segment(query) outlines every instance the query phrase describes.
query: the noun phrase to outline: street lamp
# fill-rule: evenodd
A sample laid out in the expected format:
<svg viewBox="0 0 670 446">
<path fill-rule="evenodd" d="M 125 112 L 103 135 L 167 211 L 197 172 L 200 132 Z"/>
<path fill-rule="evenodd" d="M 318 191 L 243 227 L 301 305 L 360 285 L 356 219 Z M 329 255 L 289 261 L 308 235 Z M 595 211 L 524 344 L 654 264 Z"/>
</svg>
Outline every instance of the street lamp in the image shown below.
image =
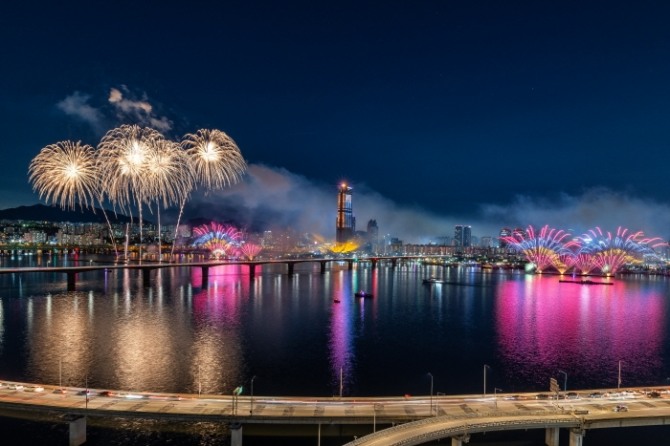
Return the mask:
<svg viewBox="0 0 670 446">
<path fill-rule="evenodd" d="M 567 373 L 561 370 L 559 370 L 558 373 L 564 375 L 564 392 L 568 391 L 567 390 L 567 380 L 568 376 Z"/>
<path fill-rule="evenodd" d="M 619 391 L 622 381 L 621 374 L 622 360 L 619 360 L 618 363 L 618 381 L 617 388 Z"/>
<path fill-rule="evenodd" d="M 202 390 L 201 375 L 201 371 L 200 364 L 198 364 L 198 394 L 199 398 L 200 398 Z"/>
<path fill-rule="evenodd" d="M 250 405 L 250 415 L 253 415 L 253 408 L 254 388 L 254 381 L 256 378 L 255 374 L 251 379 L 250 386 L 250 392 L 251 396 Z"/>
<path fill-rule="evenodd" d="M 430 372 L 426 374 L 430 377 L 431 386 L 430 384 L 430 415 L 433 416 L 433 385 L 434 381 L 433 376 Z"/>
<path fill-rule="evenodd" d="M 379 410 L 383 408 L 382 404 L 378 403 L 374 403 L 373 406 L 373 433 L 376 432 L 376 414 L 377 410 Z"/>
<path fill-rule="evenodd" d="M 484 364 L 483 369 L 483 394 L 485 398 L 486 396 L 486 391 L 487 387 L 486 383 L 487 375 L 487 369 L 490 369 L 490 366 L 486 364 Z"/>
<path fill-rule="evenodd" d="M 502 392 L 503 390 L 498 388 L 494 388 L 494 405 L 497 410 L 497 393 L 498 391 Z"/>
</svg>

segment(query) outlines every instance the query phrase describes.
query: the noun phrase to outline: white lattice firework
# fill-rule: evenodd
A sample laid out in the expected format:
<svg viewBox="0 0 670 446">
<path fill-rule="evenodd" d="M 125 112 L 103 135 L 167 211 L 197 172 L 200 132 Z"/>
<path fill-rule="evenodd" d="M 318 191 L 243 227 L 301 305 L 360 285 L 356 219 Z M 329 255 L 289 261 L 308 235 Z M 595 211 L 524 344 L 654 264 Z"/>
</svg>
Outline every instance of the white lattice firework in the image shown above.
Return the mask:
<svg viewBox="0 0 670 446">
<path fill-rule="evenodd" d="M 79 142 L 64 141 L 45 146 L 31 162 L 29 169 L 29 179 L 33 187 L 46 202 L 58 203 L 64 209 L 74 209 L 78 203 L 81 208 L 93 207 L 99 192 L 98 170 L 96 165 L 93 147 Z"/>
<path fill-rule="evenodd" d="M 219 130 L 200 129 L 194 134 L 186 134 L 181 144 L 189 155 L 190 161 L 196 181 L 208 189 L 217 189 L 237 183 L 247 168 L 246 163 L 236 143 L 225 133 Z"/>
</svg>

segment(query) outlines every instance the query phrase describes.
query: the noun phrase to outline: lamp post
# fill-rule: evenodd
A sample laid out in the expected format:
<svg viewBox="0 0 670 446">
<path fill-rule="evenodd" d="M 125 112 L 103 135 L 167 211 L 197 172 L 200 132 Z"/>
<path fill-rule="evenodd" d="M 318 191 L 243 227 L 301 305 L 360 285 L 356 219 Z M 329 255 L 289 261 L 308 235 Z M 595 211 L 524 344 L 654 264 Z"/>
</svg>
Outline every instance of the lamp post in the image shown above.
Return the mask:
<svg viewBox="0 0 670 446">
<path fill-rule="evenodd" d="M 503 390 L 498 388 L 494 388 L 494 405 L 497 410 L 497 393 L 498 391 L 502 392 Z"/>
<path fill-rule="evenodd" d="M 256 378 L 255 374 L 251 379 L 250 384 L 250 392 L 251 396 L 250 403 L 250 414 L 252 417 L 253 413 L 253 408 L 254 388 L 254 381 Z"/>
<path fill-rule="evenodd" d="M 202 390 L 201 375 L 201 371 L 200 364 L 198 364 L 198 394 L 199 398 L 200 398 Z"/>
<path fill-rule="evenodd" d="M 486 384 L 487 376 L 487 369 L 490 369 L 490 366 L 486 364 L 484 364 L 483 369 L 483 393 L 484 397 L 486 397 L 487 383 Z"/>
<path fill-rule="evenodd" d="M 568 376 L 566 372 L 561 370 L 559 370 L 558 373 L 564 375 L 564 392 L 568 391 L 567 390 L 567 380 Z"/>
<path fill-rule="evenodd" d="M 619 360 L 618 363 L 618 379 L 617 388 L 619 391 L 622 382 L 621 373 L 622 364 L 622 360 Z"/>
<path fill-rule="evenodd" d="M 433 402 L 434 384 L 434 380 L 433 375 L 429 373 L 430 378 L 431 378 L 430 397 L 430 409 L 431 417 L 433 414 Z"/>
<path fill-rule="evenodd" d="M 373 406 L 373 433 L 376 432 L 376 414 L 377 410 L 381 409 L 384 407 L 379 403 L 374 403 Z"/>
<path fill-rule="evenodd" d="M 343 388 L 343 369 L 341 366 L 339 376 L 339 397 L 342 398 Z"/>
</svg>

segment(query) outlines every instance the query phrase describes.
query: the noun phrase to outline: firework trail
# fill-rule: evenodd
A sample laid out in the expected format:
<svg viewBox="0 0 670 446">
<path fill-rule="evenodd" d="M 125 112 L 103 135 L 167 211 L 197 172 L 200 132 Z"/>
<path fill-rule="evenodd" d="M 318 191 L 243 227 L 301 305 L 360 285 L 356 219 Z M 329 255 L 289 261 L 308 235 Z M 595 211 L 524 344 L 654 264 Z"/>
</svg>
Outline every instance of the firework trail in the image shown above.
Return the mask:
<svg viewBox="0 0 670 446">
<path fill-rule="evenodd" d="M 158 245 L 158 259 L 162 262 L 162 247 L 160 213 L 161 202 L 165 208 L 173 204 L 179 205 L 185 202 L 194 186 L 191 166 L 186 153 L 179 144 L 158 138 L 151 146 L 147 154 L 146 188 L 148 188 L 147 195 L 156 201 L 159 240 Z"/>
<path fill-rule="evenodd" d="M 201 184 L 207 189 L 216 189 L 235 184 L 240 180 L 247 168 L 246 163 L 236 143 L 225 133 L 219 130 L 200 129 L 194 134 L 186 134 L 181 144 L 188 156 L 194 183 Z M 180 208 L 175 229 L 175 242 L 177 238 L 176 234 L 181 218 L 186 200 L 186 196 L 180 203 Z M 175 246 L 173 242 L 172 251 L 173 255 Z"/>
</svg>

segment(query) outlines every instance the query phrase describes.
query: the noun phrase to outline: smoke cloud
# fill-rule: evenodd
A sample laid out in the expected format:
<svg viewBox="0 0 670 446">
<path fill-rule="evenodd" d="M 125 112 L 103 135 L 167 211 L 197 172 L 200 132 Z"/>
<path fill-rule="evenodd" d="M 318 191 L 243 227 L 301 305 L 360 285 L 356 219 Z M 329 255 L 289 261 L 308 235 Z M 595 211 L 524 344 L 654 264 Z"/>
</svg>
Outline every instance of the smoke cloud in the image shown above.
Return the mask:
<svg viewBox="0 0 670 446">
<path fill-rule="evenodd" d="M 530 225 L 537 227 L 547 224 L 553 227 L 568 230 L 579 235 L 596 226 L 613 233 L 620 226 L 636 231 L 643 231 L 646 236 L 668 239 L 670 227 L 670 207 L 666 204 L 633 196 L 602 187 L 587 190 L 578 196 L 563 194 L 551 199 L 517 196 L 512 204 L 504 206 L 491 204 L 482 206 L 483 221 L 492 222 L 499 222 L 500 226 L 523 227 Z"/>
<path fill-rule="evenodd" d="M 99 110 L 88 103 L 90 99 L 90 95 L 84 94 L 76 91 L 58 103 L 57 102 L 57 107 L 67 115 L 72 116 L 89 124 L 98 133 L 102 128 L 103 115 Z"/>
<path fill-rule="evenodd" d="M 154 114 L 153 107 L 148 101 L 146 94 L 143 94 L 141 99 L 137 100 L 128 98 L 131 94 L 129 90 L 126 86 L 120 86 L 121 89 L 111 88 L 108 99 L 108 102 L 113 105 L 119 118 L 123 120 L 130 117 L 134 122 L 151 127 L 162 132 L 166 132 L 172 129 L 173 123 L 166 116 L 159 117 Z"/>
<path fill-rule="evenodd" d="M 241 183 L 227 189 L 194 196 L 190 201 L 185 212 L 186 218 L 204 218 L 233 223 L 254 231 L 277 228 L 292 228 L 297 231 L 320 235 L 326 239 L 334 239 L 335 233 L 337 184 L 318 184 L 284 169 L 252 163 L 245 178 Z M 435 215 L 417 208 L 401 207 L 363 185 L 354 185 L 352 201 L 357 230 L 366 231 L 369 219 L 376 220 L 381 234 L 400 238 L 406 243 L 428 243 L 440 236 L 453 235 L 455 221 Z"/>
<path fill-rule="evenodd" d="M 552 226 L 579 235 L 596 226 L 613 232 L 619 226 L 642 231 L 648 236 L 666 238 L 670 227 L 670 209 L 667 205 L 634 197 L 604 188 L 591 189 L 578 196 L 563 194 L 557 199 L 518 197 L 509 205 L 484 204 L 477 209 L 475 216 L 441 216 L 419 208 L 400 205 L 363 185 L 354 185 L 352 200 L 357 230 L 366 230 L 368 220 L 375 219 L 381 234 L 399 238 L 405 243 L 430 243 L 441 237 L 454 235 L 454 224 L 467 224 L 472 226 L 472 234 L 479 237 L 486 236 L 496 237 L 502 227 Z M 320 184 L 284 169 L 258 164 L 251 164 L 243 182 L 223 190 L 196 194 L 189 202 L 185 210 L 185 220 L 197 218 L 233 223 L 252 231 L 289 228 L 302 232 L 317 234 L 327 239 L 334 239 L 335 231 L 337 184 Z"/>
</svg>

